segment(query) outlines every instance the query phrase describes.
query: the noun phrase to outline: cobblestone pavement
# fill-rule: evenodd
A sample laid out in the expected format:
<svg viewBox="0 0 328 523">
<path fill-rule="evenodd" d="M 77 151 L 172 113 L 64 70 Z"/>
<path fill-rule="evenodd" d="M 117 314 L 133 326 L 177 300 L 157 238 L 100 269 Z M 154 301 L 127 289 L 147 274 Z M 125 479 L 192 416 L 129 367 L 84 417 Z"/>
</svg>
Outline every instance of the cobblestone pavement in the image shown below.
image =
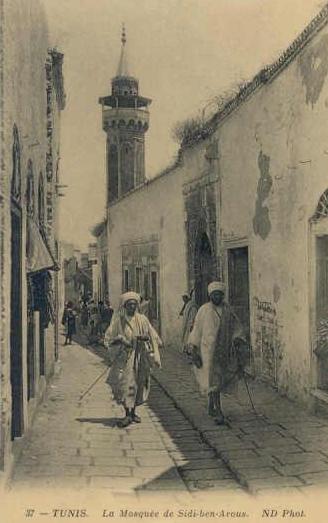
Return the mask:
<svg viewBox="0 0 328 523">
<path fill-rule="evenodd" d="M 243 494 L 243 490 L 212 447 L 204 441 L 200 433 L 186 418 L 157 382 L 153 382 L 149 403 L 138 410 L 143 420 L 141 424 L 134 424 L 125 429 L 119 429 L 116 425 L 117 418 L 122 416 L 122 410 L 111 401 L 109 390 L 105 382 L 105 377 L 98 382 L 90 395 L 80 402 L 78 397 L 105 367 L 101 358 L 78 344 L 61 348 L 61 371 L 54 378 L 49 388 L 45 402 L 40 405 L 21 455 L 15 467 L 10 488 L 19 489 L 49 487 L 53 489 L 67 487 L 75 489 L 106 489 L 118 495 L 128 493 L 139 499 L 148 491 L 165 491 L 175 500 L 183 493 L 184 502 L 200 490 L 214 489 L 226 493 L 231 491 Z"/>
<path fill-rule="evenodd" d="M 196 428 L 202 440 L 213 449 L 243 486 L 252 493 L 268 494 L 275 493 L 299 493 L 310 494 L 319 488 L 326 489 L 328 485 L 328 420 L 319 416 L 309 415 L 301 407 L 282 397 L 272 389 L 256 381 L 249 382 L 249 387 L 256 409 L 256 413 L 252 410 L 244 383 L 240 382 L 237 393 L 233 395 L 224 395 L 223 406 L 227 419 L 227 425 L 219 427 L 207 416 L 205 400 L 199 396 L 191 365 L 187 363 L 182 355 L 166 350 L 164 356 L 162 369 L 155 372 L 155 378 L 174 401 L 176 405 L 189 421 L 192 427 Z"/>
</svg>

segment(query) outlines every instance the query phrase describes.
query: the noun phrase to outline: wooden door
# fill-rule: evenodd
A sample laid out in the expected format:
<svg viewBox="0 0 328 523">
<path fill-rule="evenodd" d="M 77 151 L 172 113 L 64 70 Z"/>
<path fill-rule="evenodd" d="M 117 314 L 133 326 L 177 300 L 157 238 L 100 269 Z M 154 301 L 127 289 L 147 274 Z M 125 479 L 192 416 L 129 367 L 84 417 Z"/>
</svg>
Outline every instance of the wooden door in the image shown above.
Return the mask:
<svg viewBox="0 0 328 523">
<path fill-rule="evenodd" d="M 27 395 L 28 401 L 35 396 L 35 342 L 34 323 L 34 319 L 33 312 L 29 310 L 28 312 L 27 325 L 27 387 Z"/>
<path fill-rule="evenodd" d="M 213 274 L 213 268 L 214 264 L 211 245 L 208 237 L 206 233 L 201 234 L 196 243 L 195 254 L 195 299 L 198 306 L 202 305 L 208 301 L 208 284 L 214 279 Z"/>
<path fill-rule="evenodd" d="M 232 307 L 244 326 L 249 342 L 250 336 L 250 319 L 249 296 L 249 281 L 248 258 L 248 247 L 239 247 L 241 248 L 229 249 L 228 252 L 228 270 L 229 292 L 229 302 Z"/>
<path fill-rule="evenodd" d="M 160 323 L 159 304 L 159 300 L 158 277 L 158 273 L 155 269 L 155 271 L 151 271 L 150 276 L 150 289 L 151 293 L 150 300 L 150 318 L 151 322 L 157 331 L 160 332 Z"/>
<path fill-rule="evenodd" d="M 21 436 L 23 432 L 23 373 L 22 350 L 22 221 L 20 209 L 13 204 L 11 214 L 11 228 L 12 232 L 11 247 L 11 299 L 10 340 L 10 372 L 12 392 L 12 410 L 11 431 L 12 439 Z"/>
</svg>

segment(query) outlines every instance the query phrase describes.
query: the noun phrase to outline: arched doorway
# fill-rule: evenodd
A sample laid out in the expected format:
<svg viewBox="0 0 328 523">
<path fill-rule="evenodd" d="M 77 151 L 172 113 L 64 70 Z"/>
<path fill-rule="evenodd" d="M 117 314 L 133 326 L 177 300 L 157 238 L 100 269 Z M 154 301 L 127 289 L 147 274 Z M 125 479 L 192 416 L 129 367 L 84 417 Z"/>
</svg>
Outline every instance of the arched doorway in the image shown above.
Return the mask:
<svg viewBox="0 0 328 523">
<path fill-rule="evenodd" d="M 195 299 L 198 306 L 204 304 L 208 299 L 207 286 L 214 279 L 213 269 L 214 267 L 213 252 L 210 241 L 206 232 L 200 232 L 197 238 L 195 246 L 194 266 L 195 286 Z"/>
<path fill-rule="evenodd" d="M 10 373 L 12 393 L 12 404 L 11 435 L 13 439 L 22 435 L 23 431 L 23 373 L 22 350 L 22 220 L 21 197 L 21 179 L 20 156 L 20 147 L 18 131 L 16 126 L 14 126 L 13 133 L 13 138 L 12 157 L 13 167 L 11 183 L 11 303 L 10 326 Z"/>
</svg>

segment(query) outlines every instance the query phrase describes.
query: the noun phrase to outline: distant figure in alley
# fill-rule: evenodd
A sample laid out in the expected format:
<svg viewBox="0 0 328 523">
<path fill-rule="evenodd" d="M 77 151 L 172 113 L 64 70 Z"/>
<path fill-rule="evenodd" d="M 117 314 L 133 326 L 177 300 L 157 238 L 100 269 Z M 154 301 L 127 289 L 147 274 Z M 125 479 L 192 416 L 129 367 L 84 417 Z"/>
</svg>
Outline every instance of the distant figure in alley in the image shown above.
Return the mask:
<svg viewBox="0 0 328 523">
<path fill-rule="evenodd" d="M 73 309 L 73 304 L 72 302 L 68 302 L 65 308 L 62 322 L 65 327 L 65 345 L 73 343 L 72 342 L 72 338 L 75 333 L 76 335 L 76 314 L 74 310 Z"/>
<path fill-rule="evenodd" d="M 157 340 L 158 336 L 147 317 L 137 311 L 140 304 L 140 296 L 134 292 L 126 292 L 121 297 L 121 306 L 114 314 L 110 325 L 105 334 L 104 343 L 108 350 L 111 367 L 108 375 L 107 382 L 111 388 L 114 399 L 118 404 L 122 404 L 125 410 L 125 417 L 117 424 L 123 428 L 134 422 L 139 424 L 141 420 L 136 412 L 136 408 L 147 400 L 150 388 L 150 373 L 152 367 L 159 367 L 161 363 Z"/>
<path fill-rule="evenodd" d="M 141 295 L 140 299 L 140 303 L 139 310 L 140 308 L 140 313 L 145 315 L 145 316 L 149 318 L 150 306 L 150 300 L 142 297 Z"/>
<path fill-rule="evenodd" d="M 198 309 L 194 296 L 194 289 L 192 289 L 190 293 L 182 296 L 184 303 L 182 310 L 180 312 L 180 316 L 184 317 L 183 318 L 182 335 L 182 351 L 185 352 L 188 344 L 189 335 L 192 330 Z"/>
<path fill-rule="evenodd" d="M 227 392 L 243 374 L 244 369 L 248 356 L 248 348 L 245 335 L 241 323 L 228 304 L 224 302 L 225 285 L 221 282 L 215 281 L 208 285 L 209 302 L 201 306 L 197 313 L 192 331 L 189 336 L 187 351 L 195 367 L 195 373 L 201 393 L 208 395 L 208 414 L 216 419 L 217 424 L 224 424 L 224 419 L 221 403 L 221 392 Z"/>
</svg>

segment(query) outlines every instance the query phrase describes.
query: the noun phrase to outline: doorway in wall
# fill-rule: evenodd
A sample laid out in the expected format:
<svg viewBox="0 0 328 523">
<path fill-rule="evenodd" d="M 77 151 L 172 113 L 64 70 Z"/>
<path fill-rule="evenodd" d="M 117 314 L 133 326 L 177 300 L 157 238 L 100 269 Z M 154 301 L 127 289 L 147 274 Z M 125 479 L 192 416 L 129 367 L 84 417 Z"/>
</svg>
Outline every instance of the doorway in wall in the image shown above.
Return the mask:
<svg viewBox="0 0 328 523">
<path fill-rule="evenodd" d="M 250 341 L 250 317 L 249 294 L 249 270 L 248 266 L 249 262 L 248 247 L 240 247 L 228 249 L 228 275 L 229 297 L 229 302 L 232 307 L 241 321 L 247 334 L 248 342 Z"/>
<path fill-rule="evenodd" d="M 213 268 L 214 264 L 213 257 L 213 252 L 210 241 L 206 232 L 204 232 L 199 235 L 195 248 L 195 265 L 194 269 L 195 277 L 195 299 L 198 306 L 200 306 L 208 301 L 208 293 L 207 289 L 208 285 L 213 279 Z"/>
<path fill-rule="evenodd" d="M 160 325 L 159 302 L 159 289 L 158 274 L 157 270 L 151 270 L 150 275 L 150 290 L 151 294 L 150 299 L 150 318 L 151 322 L 157 331 L 160 332 Z"/>
<path fill-rule="evenodd" d="M 11 213 L 11 229 L 12 233 L 11 240 L 11 304 L 10 327 L 10 372 L 12 392 L 12 410 L 11 431 L 12 439 L 22 436 L 23 430 L 23 370 L 22 347 L 22 218 L 21 209 L 12 202 Z"/>
</svg>

